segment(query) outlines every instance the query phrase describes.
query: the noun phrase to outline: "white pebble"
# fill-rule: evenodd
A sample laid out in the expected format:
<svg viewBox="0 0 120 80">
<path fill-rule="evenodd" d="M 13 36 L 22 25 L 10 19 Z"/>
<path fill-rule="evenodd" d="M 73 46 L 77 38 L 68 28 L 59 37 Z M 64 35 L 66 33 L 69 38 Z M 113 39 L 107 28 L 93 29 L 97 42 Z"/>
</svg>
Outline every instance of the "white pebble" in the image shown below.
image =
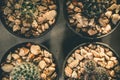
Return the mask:
<svg viewBox="0 0 120 80">
<path fill-rule="evenodd" d="M 45 50 L 44 49 L 44 53 L 43 51 L 45 57 L 46 57 L 49 58 L 47 57 L 51 58 L 52 56 L 52 54 Z"/>
<path fill-rule="evenodd" d="M 114 70 L 113 70 L 109 72 L 110 76 L 114 77 L 115 75 L 115 74 Z"/>
<path fill-rule="evenodd" d="M 57 13 L 55 10 L 52 10 L 47 12 L 42 16 L 44 17 L 48 20 L 52 20 L 56 17 Z"/>
<path fill-rule="evenodd" d="M 106 53 L 109 57 L 112 57 L 113 55 L 112 51 L 110 51 Z"/>
<path fill-rule="evenodd" d="M 67 66 L 65 69 L 65 75 L 69 77 L 73 76 L 72 75 L 72 71 L 73 72 L 71 68 Z"/>
<path fill-rule="evenodd" d="M 72 62 L 74 59 L 73 57 L 69 57 L 67 61 L 68 64 Z"/>
<path fill-rule="evenodd" d="M 72 78 L 77 78 L 77 72 L 75 71 L 73 71 L 72 76 Z"/>
<path fill-rule="evenodd" d="M 12 56 L 15 60 L 21 57 L 17 54 L 12 54 Z"/>
<path fill-rule="evenodd" d="M 45 61 L 41 61 L 39 62 L 39 66 L 42 70 L 43 69 L 45 68 L 47 64 L 46 65 Z"/>
<path fill-rule="evenodd" d="M 89 59 L 93 59 L 93 54 L 91 53 L 87 53 L 87 55 Z"/>
<path fill-rule="evenodd" d="M 112 20 L 113 24 L 116 24 L 120 19 L 120 15 L 118 14 L 113 14 L 112 16 Z"/>
<path fill-rule="evenodd" d="M 24 56 L 28 54 L 29 53 L 29 49 L 25 48 L 20 48 L 19 54 L 20 56 Z"/>
<path fill-rule="evenodd" d="M 112 11 L 108 11 L 104 14 L 109 18 L 110 18 L 112 14 Z"/>
<path fill-rule="evenodd" d="M 83 56 L 79 55 L 81 54 L 75 53 L 75 58 L 76 60 L 80 60 L 80 62 L 83 58 Z"/>
<path fill-rule="evenodd" d="M 75 60 L 69 64 L 67 65 L 71 68 L 77 67 L 78 63 L 79 65 L 79 60 Z"/>
<path fill-rule="evenodd" d="M 5 64 L 0 68 L 5 72 L 11 72 L 13 68 L 13 65 L 9 64 Z"/>
<path fill-rule="evenodd" d="M 108 61 L 108 63 L 106 67 L 107 68 L 109 69 L 114 67 L 114 65 L 113 61 Z"/>
<path fill-rule="evenodd" d="M 40 46 L 36 45 L 32 45 L 30 49 L 31 53 L 35 54 L 33 55 L 38 55 L 39 54 L 41 50 Z"/>
</svg>

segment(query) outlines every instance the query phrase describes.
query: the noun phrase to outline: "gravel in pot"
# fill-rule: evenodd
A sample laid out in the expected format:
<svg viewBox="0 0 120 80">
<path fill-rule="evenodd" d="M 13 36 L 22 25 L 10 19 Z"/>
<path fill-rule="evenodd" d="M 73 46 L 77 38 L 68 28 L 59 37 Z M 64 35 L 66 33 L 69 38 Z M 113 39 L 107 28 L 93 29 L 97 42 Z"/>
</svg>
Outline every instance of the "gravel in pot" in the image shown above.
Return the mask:
<svg viewBox="0 0 120 80">
<path fill-rule="evenodd" d="M 64 80 L 120 80 L 120 65 L 119 60 L 120 62 L 120 57 L 116 54 L 114 50 L 107 45 L 103 43 L 95 42 L 93 43 L 88 43 L 82 44 L 73 49 L 69 54 L 65 60 L 63 70 L 64 70 L 63 77 L 64 75 Z"/>
<path fill-rule="evenodd" d="M 0 5 L 1 9 L 0 7 L 1 13 L 1 20 L 4 25 L 7 29 L 9 31 L 15 35 L 20 37 L 27 38 L 34 38 L 39 37 L 44 34 L 48 32 L 54 25 L 57 19 L 58 13 L 58 6 L 59 8 L 57 0 L 0 0 L 1 4 Z"/>
<path fill-rule="evenodd" d="M 77 34 L 84 37 L 91 38 L 100 38 L 105 36 L 115 30 L 115 28 L 119 25 L 120 17 L 120 8 L 119 1 L 117 0 L 65 0 L 64 5 L 64 14 L 67 21 L 67 26 L 73 31 Z"/>
<path fill-rule="evenodd" d="M 44 46 L 33 43 L 29 42 L 31 43 L 26 42 L 28 43 L 23 43 L 16 46 L 10 49 L 3 57 L 0 64 L 0 80 L 57 80 L 58 78 L 58 70 L 56 65 L 55 58 L 54 58 L 52 53 L 47 50 L 48 49 L 44 47 Z"/>
</svg>

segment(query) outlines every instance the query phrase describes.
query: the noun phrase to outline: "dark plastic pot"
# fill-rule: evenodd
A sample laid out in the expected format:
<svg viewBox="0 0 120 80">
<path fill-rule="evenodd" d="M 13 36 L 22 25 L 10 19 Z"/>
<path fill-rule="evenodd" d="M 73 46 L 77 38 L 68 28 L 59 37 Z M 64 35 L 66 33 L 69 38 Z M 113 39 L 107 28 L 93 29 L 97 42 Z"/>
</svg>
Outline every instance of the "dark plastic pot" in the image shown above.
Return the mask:
<svg viewBox="0 0 120 80">
<path fill-rule="evenodd" d="M 119 62 L 120 64 L 120 56 L 116 53 L 114 49 L 113 49 L 108 45 L 104 43 L 100 42 L 91 42 L 93 43 L 89 42 L 88 43 L 84 43 L 79 45 L 76 47 L 70 52 L 68 54 L 64 61 L 63 66 L 63 70 L 62 77 L 63 75 L 63 80 L 66 80 L 66 77 L 64 71 L 66 64 L 66 63 L 68 59 L 76 49 L 78 49 L 83 46 L 86 46 L 90 44 L 95 44 L 96 45 L 97 44 L 105 47 L 109 49 L 113 52 L 113 56 L 115 56 Z M 119 80 L 118 78 L 117 80 Z"/>
<path fill-rule="evenodd" d="M 26 47 L 26 44 L 30 43 L 31 44 L 39 45 L 41 48 L 42 49 L 46 50 L 52 54 L 53 56 L 53 61 L 56 65 L 56 70 L 57 76 L 55 80 L 59 80 L 59 72 L 57 64 L 58 65 L 56 58 L 55 59 L 54 54 L 49 51 L 48 48 L 47 49 L 44 45 L 40 44 L 37 44 L 33 42 L 26 42 L 18 44 L 11 48 L 5 53 L 0 62 L 0 80 L 2 80 L 2 74 L 3 72 L 1 68 L 1 63 L 5 62 L 6 59 L 10 52 L 13 52 L 17 49 L 22 47 Z"/>
<path fill-rule="evenodd" d="M 39 38 L 45 35 L 46 34 L 51 30 L 52 30 L 52 29 L 55 25 L 57 22 L 59 15 L 59 10 L 60 12 L 59 7 L 59 1 L 58 0 L 54 0 L 54 2 L 55 2 L 57 6 L 57 10 L 55 11 L 57 11 L 57 15 L 55 19 L 55 21 L 50 27 L 49 25 L 49 29 L 48 29 L 40 34 L 40 35 L 36 37 L 34 36 L 27 37 L 23 34 L 20 34 L 20 32 L 13 32 L 11 28 L 10 29 L 8 25 L 7 25 L 3 16 L 3 12 L 1 10 L 1 6 L 4 6 L 5 2 L 4 4 L 4 0 L 0 0 L 0 18 L 2 23 L 7 30 L 12 34 L 18 37 L 23 38 L 30 39 Z"/>
<path fill-rule="evenodd" d="M 67 1 L 70 1 L 68 0 L 64 0 L 63 9 L 64 17 L 66 21 L 66 26 L 74 33 L 78 35 L 83 38 L 88 39 L 97 39 L 102 38 L 109 35 L 110 34 L 115 31 L 118 26 L 120 26 L 120 21 L 118 21 L 118 22 L 115 26 L 111 25 L 112 26 L 112 30 L 108 33 L 103 35 L 98 36 L 96 35 L 91 36 L 81 31 L 79 32 L 78 33 L 75 29 L 76 26 L 71 26 L 69 22 L 67 10 L 67 6 L 66 5 Z M 120 4 L 120 1 L 118 0 L 117 1 L 117 3 Z M 74 27 L 74 28 L 73 29 L 73 27 Z"/>
</svg>

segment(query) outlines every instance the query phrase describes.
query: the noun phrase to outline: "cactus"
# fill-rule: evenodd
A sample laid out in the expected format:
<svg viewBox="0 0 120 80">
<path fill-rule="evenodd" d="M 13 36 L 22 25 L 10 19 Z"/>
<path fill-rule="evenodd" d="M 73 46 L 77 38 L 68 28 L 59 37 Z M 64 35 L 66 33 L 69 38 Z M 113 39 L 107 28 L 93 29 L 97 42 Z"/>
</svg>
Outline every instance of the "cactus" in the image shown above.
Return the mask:
<svg viewBox="0 0 120 80">
<path fill-rule="evenodd" d="M 115 67 L 114 71 L 115 69 L 115 72 L 116 78 L 120 79 L 120 66 L 116 66 L 118 67 Z"/>
<path fill-rule="evenodd" d="M 105 69 L 101 67 L 97 67 L 95 70 L 95 76 L 96 80 L 109 80 L 108 78 L 108 74 L 106 70 L 107 69 Z"/>
<path fill-rule="evenodd" d="M 88 17 L 90 18 L 97 17 L 102 13 L 105 12 L 110 5 L 116 1 L 114 0 L 85 0 L 83 1 L 84 5 L 84 7 L 83 11 L 84 9 L 83 14 L 84 14 Z"/>
<path fill-rule="evenodd" d="M 96 63 L 94 61 L 90 60 L 86 62 L 85 63 L 85 67 L 84 67 L 86 72 L 89 74 L 90 73 L 94 72 L 94 71 L 96 67 Z"/>
<path fill-rule="evenodd" d="M 34 22 L 33 21 L 34 15 L 33 14 L 35 11 L 36 6 L 35 8 L 36 5 L 32 2 L 30 1 L 32 0 L 28 1 L 30 0 L 25 0 L 22 4 L 22 6 L 20 10 L 21 10 L 21 14 L 23 15 L 20 15 L 24 18 L 25 18 L 26 21 L 30 23 Z"/>
<path fill-rule="evenodd" d="M 28 62 L 25 62 L 17 66 L 15 66 L 15 68 L 11 71 L 10 76 L 10 80 L 40 80 L 40 77 L 38 76 L 40 76 L 38 68 L 33 64 Z"/>
</svg>

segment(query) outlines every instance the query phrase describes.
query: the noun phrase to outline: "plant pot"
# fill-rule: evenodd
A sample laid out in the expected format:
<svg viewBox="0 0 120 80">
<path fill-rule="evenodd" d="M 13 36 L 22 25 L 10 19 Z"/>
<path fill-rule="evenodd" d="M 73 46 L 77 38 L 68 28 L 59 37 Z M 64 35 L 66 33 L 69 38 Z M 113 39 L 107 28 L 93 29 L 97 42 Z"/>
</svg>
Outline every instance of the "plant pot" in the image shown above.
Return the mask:
<svg viewBox="0 0 120 80">
<path fill-rule="evenodd" d="M 54 4 L 56 5 L 56 9 L 49 9 L 49 12 L 53 10 L 57 11 L 56 12 L 55 19 L 54 17 L 55 21 L 53 21 L 50 25 L 49 21 L 51 20 L 45 21 L 45 19 L 40 19 L 43 21 L 39 22 L 37 21 L 38 15 L 36 18 L 35 16 L 29 17 L 32 19 L 25 18 L 25 17 L 20 17 L 24 15 L 25 16 L 30 16 L 28 15 L 27 14 L 27 11 L 30 12 L 28 8 L 27 10 L 25 15 L 24 14 L 22 14 L 26 12 L 22 11 L 23 8 L 24 11 L 24 7 L 22 8 L 22 6 L 19 10 L 20 14 L 21 14 L 19 19 L 21 22 L 21 23 L 17 29 L 20 29 L 15 31 L 14 32 L 13 27 L 15 25 L 12 25 L 13 24 L 15 23 L 13 22 L 9 22 L 7 19 L 7 15 L 4 15 L 4 12 L 1 10 L 4 10 L 3 6 L 5 5 L 6 1 L 4 1 L 0 0 L 0 4 L 1 2 L 0 7 L 1 7 L 0 10 L 0 18 L 2 23 L 7 30 L 14 35 L 21 38 L 25 38 L 30 39 L 37 38 L 41 37 L 49 32 L 55 25 L 57 21 L 59 13 L 59 4 L 57 0 L 53 0 Z M 24 26 L 23 20 L 25 23 L 25 21 L 26 20 L 27 21 L 28 19 L 28 21 L 32 20 L 32 22 L 29 22 L 29 24 L 28 28 Z M 38 26 L 37 25 L 35 29 L 35 26 L 34 28 L 32 24 L 35 20 L 36 19 Z M 41 0 L 40 0 L 38 4 L 36 3 L 38 5 L 42 5 L 40 1 L 43 1 Z M 10 23 L 9 25 L 8 22 L 11 23 L 11 24 L 12 26 L 10 28 Z M 14 6 L 16 2 L 17 4 L 17 1 L 13 3 Z M 39 30 L 38 32 L 38 27 L 39 28 L 42 28 L 40 29 Z M 47 10 L 46 12 L 44 11 L 45 12 L 44 14 L 48 12 Z M 51 5 L 47 5 L 48 7 Z M 45 29 L 45 25 L 46 23 L 46 27 Z M 25 9 L 27 7 L 26 5 Z M 23 31 L 26 30 L 26 32 Z M 16 18 L 15 15 L 14 17 Z M 44 21 L 46 22 L 41 22 Z M 24 3 L 26 3 L 25 1 Z M 31 7 L 33 7 L 32 5 Z M 33 8 L 32 10 L 34 10 Z M 38 10 L 37 8 L 36 10 Z M 23 7 L 23 4 L 22 5 Z M 24 18 L 26 19 L 24 20 L 25 19 Z"/>
<path fill-rule="evenodd" d="M 55 76 L 53 80 L 58 80 L 58 76 L 59 73 L 57 64 L 56 59 L 53 54 L 54 53 L 49 52 L 49 51 L 46 47 L 40 44 L 41 45 L 31 42 L 26 42 L 19 44 L 11 48 L 7 51 L 3 57 L 0 62 L 1 65 L 0 70 L 0 79 L 3 80 L 1 79 L 7 75 L 8 80 L 10 76 L 9 76 L 17 66 L 24 64 L 22 63 L 27 63 L 27 62 L 31 64 L 36 66 L 38 69 L 41 68 L 41 70 L 45 71 L 45 68 L 42 68 L 38 65 L 40 65 L 40 62 L 41 61 L 44 61 L 48 67 L 46 68 L 50 68 L 50 65 L 48 65 L 54 63 L 55 64 L 55 68 L 54 72 L 52 73 L 50 78 L 51 78 L 53 74 L 54 73 L 58 75 L 57 76 Z M 40 55 L 42 54 L 40 51 L 40 53 L 36 55 L 35 54 L 33 58 L 31 57 L 30 59 L 30 54 L 34 55 L 33 54 L 31 50 L 31 46 L 36 45 L 37 46 L 36 49 L 39 45 L 42 52 L 44 50 L 43 54 L 46 54 L 45 51 L 47 51 L 48 52 L 47 56 L 50 55 L 51 55 L 51 59 L 50 57 L 45 57 L 45 55 L 42 57 L 42 55 L 40 61 L 39 59 L 37 60 L 39 60 L 39 64 L 36 60 L 35 62 L 35 59 L 39 58 Z M 9 72 L 5 72 L 3 68 L 3 63 L 4 65 L 7 64 L 12 64 L 13 66 L 12 62 L 13 64 L 15 60 L 16 62 L 18 63 L 15 63 L 15 64 L 11 71 Z M 19 63 L 17 61 L 17 58 L 16 60 L 14 59 L 12 55 L 14 54 L 15 53 L 20 56 L 20 59 L 23 61 L 19 64 L 16 64 Z M 22 49 L 23 47 L 25 52 L 25 48 L 28 49 L 29 49 L 29 51 L 27 55 L 22 54 L 25 56 L 20 55 L 20 51 L 20 49 Z M 11 55 L 12 57 L 10 61 L 11 62 L 7 62 L 8 56 Z M 52 62 L 48 63 L 43 59 L 46 58 L 49 60 L 52 60 Z M 26 69 L 28 68 L 23 68 L 23 71 Z M 23 59 L 23 57 L 26 57 L 26 59 Z M 18 54 L 17 54 L 16 50 L 17 51 L 19 52 Z M 45 65 L 43 63 L 41 65 Z M 44 72 L 40 73 L 40 76 L 42 73 Z M 31 73 L 30 71 L 28 74 Z M 21 73 L 20 71 L 19 74 Z M 33 74 L 34 76 L 34 73 Z"/>
<path fill-rule="evenodd" d="M 118 62 L 115 66 L 114 64 L 115 67 L 109 69 L 111 70 L 115 70 L 113 71 L 117 70 L 115 69 L 116 65 L 119 66 L 120 69 L 120 62 L 119 64 L 120 60 L 120 57 L 111 47 L 106 44 L 99 42 L 91 42 L 93 43 L 87 42 L 89 43 L 84 43 L 79 45 L 72 50 L 65 59 L 64 61 L 63 68 L 63 76 L 64 80 L 79 80 L 77 79 L 81 80 L 85 80 L 85 75 L 87 74 L 89 75 L 89 79 L 90 78 L 90 74 L 92 77 L 92 75 L 94 76 L 98 73 L 94 72 L 95 70 L 96 72 L 96 69 L 100 67 L 106 69 L 106 71 L 107 75 L 111 75 L 107 72 L 109 72 L 109 70 L 106 64 L 106 66 L 101 65 L 99 61 L 100 60 L 96 61 L 96 59 L 100 59 L 101 60 L 105 57 L 96 57 L 97 55 L 96 56 L 94 55 L 93 54 L 92 50 L 94 50 L 95 52 L 94 48 L 97 50 L 97 46 L 96 48 L 94 47 L 93 47 L 89 48 L 88 52 L 86 52 L 86 54 L 85 53 L 86 50 L 85 49 L 86 46 L 86 49 L 88 49 L 88 45 L 93 44 L 91 45 L 96 45 L 100 47 L 100 46 L 105 49 L 107 49 L 112 52 L 112 57 L 115 57 Z M 87 67 L 86 69 L 86 64 L 88 61 L 91 61 L 95 63 L 96 64 L 95 67 L 92 67 L 93 70 L 91 70 L 91 66 Z M 93 57 L 89 57 L 88 56 L 90 53 L 92 53 Z M 96 50 L 97 54 L 98 54 L 98 56 L 102 54 L 103 53 L 98 53 Z M 119 80 L 120 78 L 116 78 L 115 80 Z M 106 54 L 107 54 L 107 52 L 103 52 Z M 107 59 L 106 62 L 104 63 L 107 63 Z M 73 73 L 75 72 L 78 74 Z M 83 51 L 84 48 L 85 51 Z M 90 79 L 90 80 L 94 80 L 92 79 Z M 84 54 L 85 54 L 85 55 L 81 55 Z M 77 73 L 80 72 L 79 74 Z M 84 56 L 86 56 L 88 57 L 86 57 Z M 95 74 L 93 73 L 97 73 Z M 101 78 L 100 80 L 102 80 Z M 105 80 L 107 80 L 106 78 Z M 70 61 L 71 60 L 73 61 Z M 88 66 L 88 63 L 87 65 Z M 75 77 L 77 78 L 74 78 Z"/>
<path fill-rule="evenodd" d="M 103 33 L 105 32 L 100 32 L 96 29 L 95 28 L 94 24 L 98 26 L 100 24 L 98 20 L 100 17 L 100 15 L 96 15 L 98 18 L 97 19 L 93 17 L 93 18 L 89 18 L 85 16 L 83 12 L 84 10 L 84 4 L 90 4 L 90 2 L 85 2 L 81 0 L 65 0 L 63 6 L 64 6 L 63 11 L 64 9 L 64 15 L 66 22 L 66 26 L 72 31 L 76 34 L 80 36 L 81 37 L 89 39 L 97 39 L 102 38 L 110 34 L 120 25 L 120 21 L 118 21 L 115 25 L 111 22 L 111 18 L 109 19 L 110 23 L 109 23 L 111 27 L 111 30 L 109 32 Z M 83 9 L 81 9 L 83 11 L 79 12 L 75 12 L 74 10 L 76 7 L 80 9 L 80 7 L 79 5 L 78 7 L 78 2 L 82 2 L 84 3 L 83 5 Z M 76 18 L 80 19 L 78 18 L 79 17 L 82 17 L 81 20 L 84 18 L 87 19 L 88 22 L 86 27 L 85 24 L 82 24 L 83 23 L 85 22 L 83 19 L 82 23 L 80 20 L 77 20 Z M 95 23 L 91 25 L 89 25 L 89 24 L 92 19 L 94 19 L 94 21 Z M 119 4 L 120 2 L 119 0 L 117 0 L 117 4 Z M 67 3 L 68 5 L 69 3 L 70 8 L 68 8 Z M 74 16 L 77 14 L 78 17 L 77 17 Z M 102 28 L 104 27 L 99 27 L 99 29 Z M 93 26 L 94 26 L 94 28 L 90 27 Z M 120 13 L 118 13 L 119 15 L 120 17 Z M 72 21 L 73 21 L 75 22 L 72 23 Z M 73 4 L 71 5 L 70 5 L 71 3 Z M 79 25 L 79 27 L 76 26 Z M 69 1 L 70 1 L 72 2 L 68 2 Z M 96 4 L 98 3 L 93 3 Z M 69 13 L 68 12 L 69 9 Z M 105 13 L 104 11 L 103 13 Z M 71 22 L 70 21 L 71 18 Z M 103 30 L 105 30 L 104 28 Z M 81 25 L 80 23 L 81 22 Z"/>
</svg>

